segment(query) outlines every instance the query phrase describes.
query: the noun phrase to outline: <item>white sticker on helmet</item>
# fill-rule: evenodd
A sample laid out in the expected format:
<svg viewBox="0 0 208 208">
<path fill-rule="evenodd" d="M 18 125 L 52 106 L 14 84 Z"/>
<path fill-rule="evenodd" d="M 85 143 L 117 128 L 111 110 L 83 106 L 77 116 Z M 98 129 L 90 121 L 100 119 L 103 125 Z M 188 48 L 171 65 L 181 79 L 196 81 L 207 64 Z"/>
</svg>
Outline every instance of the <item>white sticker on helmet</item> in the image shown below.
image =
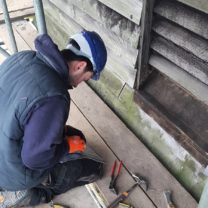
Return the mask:
<svg viewBox="0 0 208 208">
<path fill-rule="evenodd" d="M 80 47 L 80 50 L 79 50 L 70 44 L 67 45 L 66 49 L 69 49 L 77 55 L 83 56 L 87 58 L 91 61 L 93 66 L 93 70 L 96 70 L 95 62 L 94 61 L 90 47 L 87 41 L 83 35 L 81 34 L 76 34 L 72 36 L 71 35 L 70 39 L 74 39 Z"/>
</svg>

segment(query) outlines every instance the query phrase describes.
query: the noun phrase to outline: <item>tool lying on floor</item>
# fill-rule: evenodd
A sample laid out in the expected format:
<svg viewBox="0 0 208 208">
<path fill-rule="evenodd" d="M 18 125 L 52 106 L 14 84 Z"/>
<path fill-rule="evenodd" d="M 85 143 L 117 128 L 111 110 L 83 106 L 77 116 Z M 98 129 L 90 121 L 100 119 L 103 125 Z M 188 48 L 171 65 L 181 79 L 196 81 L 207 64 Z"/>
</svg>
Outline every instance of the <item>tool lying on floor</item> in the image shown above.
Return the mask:
<svg viewBox="0 0 208 208">
<path fill-rule="evenodd" d="M 167 206 L 167 208 L 175 208 L 175 206 L 172 201 L 171 198 L 171 191 L 170 190 L 166 190 L 165 192 L 164 190 L 164 195 L 166 200 Z"/>
<path fill-rule="evenodd" d="M 134 207 L 128 204 L 123 203 L 119 203 L 119 207 L 117 208 L 134 208 Z"/>
<path fill-rule="evenodd" d="M 103 193 L 101 191 L 98 185 L 94 182 L 86 185 L 85 186 L 95 202 L 98 208 L 106 208 L 108 203 L 108 202 L 105 197 Z"/>
<path fill-rule="evenodd" d="M 116 176 L 115 173 L 115 172 L 117 164 L 116 160 L 115 160 L 113 165 L 111 175 L 111 179 L 110 183 L 109 188 L 113 193 L 118 194 L 118 191 L 116 187 L 116 182 L 120 173 L 122 165 L 122 161 L 119 161 L 119 165 Z"/>
<path fill-rule="evenodd" d="M 107 208 L 112 208 L 116 207 L 119 203 L 123 201 L 128 197 L 130 193 L 137 185 L 141 186 L 144 191 L 148 190 L 147 189 L 147 182 L 145 180 L 138 176 L 134 174 L 132 174 L 133 177 L 136 182 L 137 183 L 135 183 L 126 191 L 120 194 Z"/>
</svg>

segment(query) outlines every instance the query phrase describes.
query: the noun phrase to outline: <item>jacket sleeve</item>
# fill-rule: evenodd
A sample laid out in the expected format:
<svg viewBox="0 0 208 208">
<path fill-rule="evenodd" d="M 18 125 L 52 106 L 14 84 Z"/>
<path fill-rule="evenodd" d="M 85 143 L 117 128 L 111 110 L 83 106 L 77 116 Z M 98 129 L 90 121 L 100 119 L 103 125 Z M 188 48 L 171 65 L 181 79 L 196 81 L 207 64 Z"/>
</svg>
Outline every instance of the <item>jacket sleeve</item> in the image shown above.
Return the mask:
<svg viewBox="0 0 208 208">
<path fill-rule="evenodd" d="M 25 126 L 24 131 L 23 144 L 21 154 L 23 164 L 27 167 L 31 169 L 39 170 L 48 169 L 54 166 L 59 160 L 62 156 L 68 152 L 68 146 L 64 138 L 64 127 L 68 117 L 69 109 L 69 105 L 65 99 L 60 96 L 54 96 L 56 97 L 47 98 L 39 103 L 37 107 L 34 108 Z"/>
</svg>

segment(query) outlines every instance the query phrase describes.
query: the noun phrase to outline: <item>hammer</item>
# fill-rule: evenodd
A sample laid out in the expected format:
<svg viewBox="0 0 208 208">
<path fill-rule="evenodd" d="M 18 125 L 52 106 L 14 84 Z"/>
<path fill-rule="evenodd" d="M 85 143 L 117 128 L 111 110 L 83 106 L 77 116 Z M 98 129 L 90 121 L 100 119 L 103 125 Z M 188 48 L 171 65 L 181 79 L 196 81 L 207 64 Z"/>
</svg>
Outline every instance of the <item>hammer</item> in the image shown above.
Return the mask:
<svg viewBox="0 0 208 208">
<path fill-rule="evenodd" d="M 146 191 L 147 189 L 147 182 L 145 180 L 138 176 L 134 174 L 132 174 L 133 177 L 136 182 L 137 183 L 135 183 L 126 191 L 120 194 L 107 208 L 115 208 L 120 202 L 125 200 L 129 195 L 132 190 L 138 185 L 142 187 L 142 189 Z"/>
</svg>

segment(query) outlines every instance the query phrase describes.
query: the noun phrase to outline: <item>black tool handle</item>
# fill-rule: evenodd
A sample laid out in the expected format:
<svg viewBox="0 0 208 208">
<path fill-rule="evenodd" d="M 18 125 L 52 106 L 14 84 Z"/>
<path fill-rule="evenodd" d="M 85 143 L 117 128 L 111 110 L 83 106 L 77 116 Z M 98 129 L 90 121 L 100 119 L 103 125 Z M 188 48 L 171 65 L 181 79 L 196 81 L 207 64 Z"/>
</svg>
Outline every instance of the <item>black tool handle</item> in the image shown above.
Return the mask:
<svg viewBox="0 0 208 208">
<path fill-rule="evenodd" d="M 107 208 L 115 208 L 119 203 L 120 202 L 126 199 L 128 195 L 128 193 L 126 192 L 124 192 L 114 200 Z"/>
</svg>

